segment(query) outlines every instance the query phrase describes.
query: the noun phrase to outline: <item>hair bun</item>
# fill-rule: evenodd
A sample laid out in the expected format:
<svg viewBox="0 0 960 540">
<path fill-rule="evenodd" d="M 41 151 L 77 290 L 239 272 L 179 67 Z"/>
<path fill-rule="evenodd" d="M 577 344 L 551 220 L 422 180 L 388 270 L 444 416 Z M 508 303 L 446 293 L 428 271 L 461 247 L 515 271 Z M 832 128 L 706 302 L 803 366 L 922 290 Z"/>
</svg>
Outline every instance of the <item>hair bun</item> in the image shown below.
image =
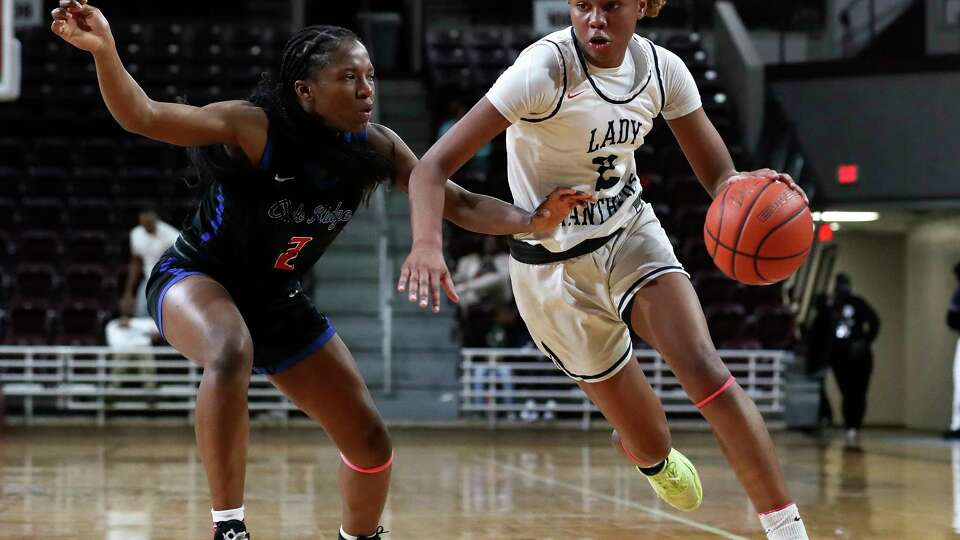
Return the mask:
<svg viewBox="0 0 960 540">
<path fill-rule="evenodd" d="M 644 12 L 645 16 L 650 18 L 657 17 L 659 13 L 666 3 L 666 0 L 647 0 L 646 6 Z"/>
</svg>

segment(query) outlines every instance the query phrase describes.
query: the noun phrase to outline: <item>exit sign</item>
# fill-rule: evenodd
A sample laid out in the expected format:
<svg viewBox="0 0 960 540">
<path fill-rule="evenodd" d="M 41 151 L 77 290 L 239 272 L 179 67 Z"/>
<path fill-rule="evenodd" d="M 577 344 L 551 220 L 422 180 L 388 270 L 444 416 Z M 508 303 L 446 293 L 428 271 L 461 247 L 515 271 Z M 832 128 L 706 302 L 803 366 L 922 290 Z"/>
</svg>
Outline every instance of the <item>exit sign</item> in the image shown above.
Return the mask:
<svg viewBox="0 0 960 540">
<path fill-rule="evenodd" d="M 855 164 L 843 164 L 838 167 L 837 174 L 838 183 L 845 185 L 854 184 L 858 182 L 859 178 L 859 166 Z"/>
</svg>

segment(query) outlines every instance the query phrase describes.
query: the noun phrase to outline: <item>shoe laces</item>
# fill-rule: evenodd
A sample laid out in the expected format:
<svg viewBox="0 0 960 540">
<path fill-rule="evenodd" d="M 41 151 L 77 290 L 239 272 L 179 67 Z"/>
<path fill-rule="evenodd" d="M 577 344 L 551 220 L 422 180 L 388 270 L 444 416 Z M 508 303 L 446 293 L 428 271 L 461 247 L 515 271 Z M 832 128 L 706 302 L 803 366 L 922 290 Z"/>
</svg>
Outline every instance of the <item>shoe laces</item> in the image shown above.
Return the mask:
<svg viewBox="0 0 960 540">
<path fill-rule="evenodd" d="M 683 491 L 686 487 L 686 481 L 677 469 L 677 462 L 668 460 L 668 462 L 665 466 L 663 471 L 651 478 L 654 482 L 666 492 L 673 494 Z"/>
<path fill-rule="evenodd" d="M 389 531 L 385 530 L 383 526 L 378 526 L 377 530 L 373 534 L 372 536 L 362 537 L 366 540 L 380 540 L 380 534 L 389 534 Z"/>
</svg>

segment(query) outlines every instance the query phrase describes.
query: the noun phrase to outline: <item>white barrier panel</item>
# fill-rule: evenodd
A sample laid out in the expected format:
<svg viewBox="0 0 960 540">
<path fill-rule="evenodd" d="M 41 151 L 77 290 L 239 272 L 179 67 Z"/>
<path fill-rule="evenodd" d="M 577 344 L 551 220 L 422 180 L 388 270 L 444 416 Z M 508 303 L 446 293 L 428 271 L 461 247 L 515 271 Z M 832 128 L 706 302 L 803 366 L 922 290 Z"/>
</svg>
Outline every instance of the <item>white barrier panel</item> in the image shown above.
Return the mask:
<svg viewBox="0 0 960 540">
<path fill-rule="evenodd" d="M 104 347 L 20 347 L 2 346 L 0 350 L 0 389 L 9 405 L 22 401 L 25 423 L 32 424 L 36 416 L 47 415 L 60 416 L 75 411 L 93 414 L 100 425 L 104 424 L 107 414 L 112 411 L 185 411 L 190 415 L 195 408 L 196 390 L 201 378 L 201 370 L 170 347 L 156 348 L 116 349 Z M 252 375 L 249 393 L 249 410 L 275 412 L 284 420 L 288 411 L 296 408 L 262 375 Z"/>
<path fill-rule="evenodd" d="M 469 418 L 485 418 L 491 428 L 505 421 L 578 421 L 582 429 L 589 429 L 592 421 L 602 418 L 599 411 L 573 381 L 565 376 L 552 362 L 536 349 L 462 349 L 460 407 L 462 416 Z M 775 350 L 722 350 L 720 354 L 728 368 L 768 421 L 779 422 L 784 412 L 784 375 L 787 364 L 793 360 L 792 352 Z M 655 350 L 637 349 L 635 354 L 650 384 L 661 400 L 668 417 L 706 424 L 687 396 L 664 360 Z"/>
</svg>

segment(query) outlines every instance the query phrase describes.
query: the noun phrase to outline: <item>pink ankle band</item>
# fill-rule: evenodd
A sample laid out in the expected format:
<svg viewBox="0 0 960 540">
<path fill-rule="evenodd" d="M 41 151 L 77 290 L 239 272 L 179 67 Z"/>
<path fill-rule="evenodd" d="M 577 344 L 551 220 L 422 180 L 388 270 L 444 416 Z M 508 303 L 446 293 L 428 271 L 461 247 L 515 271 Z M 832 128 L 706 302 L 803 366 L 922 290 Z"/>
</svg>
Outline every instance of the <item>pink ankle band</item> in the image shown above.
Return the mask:
<svg viewBox="0 0 960 540">
<path fill-rule="evenodd" d="M 771 510 L 764 512 L 759 513 L 759 516 L 764 516 L 778 512 L 787 508 L 795 503 L 791 501 Z"/>
<path fill-rule="evenodd" d="M 699 402 L 694 405 L 698 409 L 703 409 L 707 405 L 718 397 L 736 383 L 735 377 L 732 374 L 723 385 L 716 391 L 709 396 Z"/>
<path fill-rule="evenodd" d="M 394 452 L 392 452 L 387 462 L 381 466 L 370 468 L 362 468 L 350 462 L 345 455 L 341 451 L 340 456 L 342 461 L 347 467 L 356 472 L 363 474 L 378 474 L 390 468 L 394 459 Z"/>
<path fill-rule="evenodd" d="M 641 464 L 640 463 L 639 459 L 626 448 L 621 439 L 620 438 L 619 442 L 620 446 L 623 451 L 635 464 L 639 466 Z"/>
</svg>

